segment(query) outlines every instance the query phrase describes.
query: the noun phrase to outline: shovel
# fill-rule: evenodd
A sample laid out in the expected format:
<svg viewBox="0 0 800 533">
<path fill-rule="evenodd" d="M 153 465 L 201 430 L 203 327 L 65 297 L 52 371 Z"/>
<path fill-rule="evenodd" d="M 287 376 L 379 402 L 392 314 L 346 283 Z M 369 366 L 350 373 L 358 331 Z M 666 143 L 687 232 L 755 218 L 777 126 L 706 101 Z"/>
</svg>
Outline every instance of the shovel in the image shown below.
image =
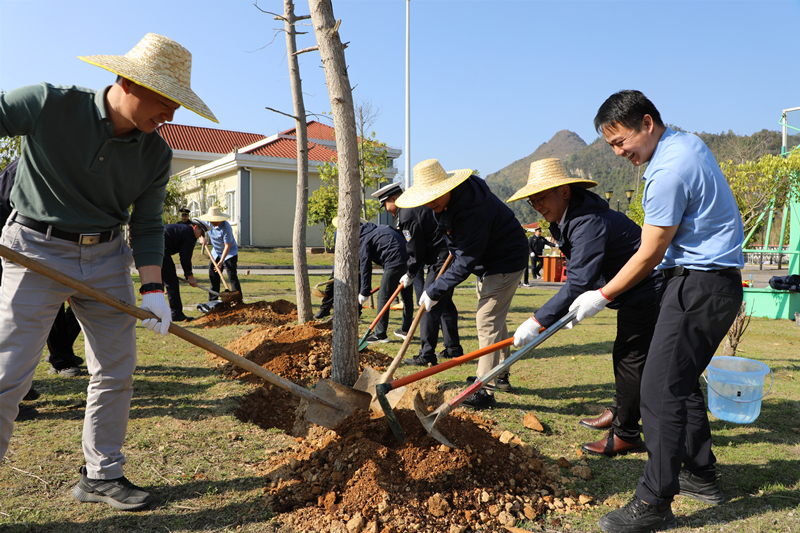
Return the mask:
<svg viewBox="0 0 800 533">
<path fill-rule="evenodd" d="M 226 290 L 230 295 L 227 301 L 235 301 L 239 302 L 243 301 L 242 295 L 240 291 L 231 291 L 221 270 L 217 264 L 208 248 L 206 243 L 203 243 L 203 246 L 208 255 L 210 260 L 219 276 Z"/>
<path fill-rule="evenodd" d="M 326 380 L 317 381 L 314 393 L 267 370 L 253 362 L 230 351 L 171 322 L 169 329 L 171 333 L 195 345 L 219 356 L 274 385 L 307 400 L 309 405 L 305 415 L 308 420 L 323 427 L 331 429 L 358 409 L 368 410 L 371 398 L 369 394 Z M 0 256 L 84 294 L 138 319 L 158 318 L 152 313 L 130 304 L 99 290 L 93 288 L 78 280 L 16 252 L 0 244 Z"/>
<path fill-rule="evenodd" d="M 421 305 L 411 325 L 399 352 L 383 375 L 370 367 L 366 367 L 354 385 L 354 389 L 369 392 L 374 401 L 376 396 L 375 389 L 376 385 L 380 383 L 385 383 L 392 380 L 394 373 L 401 362 L 413 337 L 415 331 L 425 312 L 425 307 Z M 406 388 L 397 388 L 386 394 L 386 401 L 394 408 L 406 392 Z M 437 279 L 445 272 L 455 258 L 451 252 L 437 275 Z M 380 408 L 376 405 L 371 405 L 371 409 L 378 413 Z"/>
<path fill-rule="evenodd" d="M 435 428 L 437 422 L 448 415 L 453 409 L 474 393 L 481 389 L 485 383 L 502 374 L 524 355 L 538 346 L 577 317 L 577 309 L 570 312 L 539 335 L 532 341 L 513 354 L 507 359 L 493 368 L 489 373 L 479 378 L 470 386 L 461 393 L 449 401 L 443 404 L 432 413 L 428 414 L 427 406 L 418 392 L 414 399 L 414 405 L 416 414 L 426 430 L 433 438 L 451 448 L 457 448 Z"/>
<path fill-rule="evenodd" d="M 331 283 L 335 280 L 332 278 L 328 280 L 317 284 L 313 287 L 311 289 L 312 294 L 317 297 L 321 298 L 325 298 L 325 293 L 318 288 L 320 287 Z"/>
<path fill-rule="evenodd" d="M 233 300 L 235 293 L 227 292 L 219 293 L 196 284 L 196 288 L 202 289 L 210 294 L 215 296 L 219 298 L 224 302 L 229 302 Z M 189 284 L 188 279 L 182 278 L 178 278 L 179 280 Z"/>
<path fill-rule="evenodd" d="M 380 310 L 360 341 L 358 347 L 359 352 L 368 346 L 367 338 L 373 331 L 379 321 L 388 310 L 395 299 L 403 288 L 403 284 L 401 282 L 399 285 L 387 301 L 383 308 Z M 374 293 L 376 289 L 370 293 Z"/>
</svg>

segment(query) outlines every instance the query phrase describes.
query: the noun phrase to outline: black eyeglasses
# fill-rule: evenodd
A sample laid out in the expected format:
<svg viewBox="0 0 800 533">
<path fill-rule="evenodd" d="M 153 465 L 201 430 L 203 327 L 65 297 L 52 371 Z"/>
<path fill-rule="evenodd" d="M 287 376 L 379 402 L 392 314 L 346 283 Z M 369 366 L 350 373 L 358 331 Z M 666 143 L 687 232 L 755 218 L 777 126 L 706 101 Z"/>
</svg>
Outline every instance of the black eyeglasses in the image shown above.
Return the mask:
<svg viewBox="0 0 800 533">
<path fill-rule="evenodd" d="M 542 206 L 546 197 L 553 193 L 557 189 L 551 189 L 548 193 L 538 198 L 529 198 L 526 200 L 529 205 L 536 209 Z"/>
</svg>

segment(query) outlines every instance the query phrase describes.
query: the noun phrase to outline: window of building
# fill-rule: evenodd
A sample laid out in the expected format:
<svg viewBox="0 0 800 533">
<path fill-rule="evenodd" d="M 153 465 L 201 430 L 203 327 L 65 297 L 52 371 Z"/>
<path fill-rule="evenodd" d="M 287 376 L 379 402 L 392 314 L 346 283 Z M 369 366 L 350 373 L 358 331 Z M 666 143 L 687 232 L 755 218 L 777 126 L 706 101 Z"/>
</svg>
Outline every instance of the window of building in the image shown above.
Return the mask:
<svg viewBox="0 0 800 533">
<path fill-rule="evenodd" d="M 230 217 L 229 221 L 232 225 L 236 219 L 236 204 L 235 191 L 228 191 L 225 193 L 226 207 L 226 212 Z"/>
</svg>

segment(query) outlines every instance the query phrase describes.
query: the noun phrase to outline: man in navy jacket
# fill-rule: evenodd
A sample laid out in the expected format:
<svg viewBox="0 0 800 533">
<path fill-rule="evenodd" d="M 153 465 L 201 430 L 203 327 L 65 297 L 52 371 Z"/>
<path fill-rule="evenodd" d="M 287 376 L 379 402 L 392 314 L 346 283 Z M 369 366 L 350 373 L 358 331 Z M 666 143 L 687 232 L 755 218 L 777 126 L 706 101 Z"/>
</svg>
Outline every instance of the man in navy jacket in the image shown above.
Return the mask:
<svg viewBox="0 0 800 533">
<path fill-rule="evenodd" d="M 396 200 L 396 204 L 403 209 L 424 205 L 433 210 L 441 230 L 445 232 L 449 248 L 454 257 L 451 267 L 425 290 L 419 302 L 429 310 L 448 292 L 473 274 L 477 276 L 477 293 L 479 301 L 476 319 L 480 347 L 485 347 L 509 337 L 505 321 L 513 296 L 528 262 L 527 240 L 523 229 L 511 210 L 491 192 L 485 182 L 468 169 L 446 172 L 436 159 L 429 159 L 414 166 L 414 184 Z M 495 380 L 500 385 L 501 378 L 508 389 L 508 375 L 490 381 L 485 389 L 480 390 L 464 401 L 464 405 L 479 409 L 492 407 L 497 404 L 494 396 Z M 478 377 L 486 374 L 509 355 L 508 348 L 480 357 L 477 372 Z"/>
<path fill-rule="evenodd" d="M 191 222 L 191 226 L 180 222 L 166 225 L 164 237 L 165 245 L 162 267 L 162 277 L 174 322 L 193 320 L 184 314 L 176 268 L 172 256 L 177 253 L 183 270 L 184 275 L 191 286 L 196 287 L 197 283 L 192 271 L 192 256 L 197 239 L 205 234 L 211 228 L 207 223 L 195 217 Z"/>
<path fill-rule="evenodd" d="M 567 281 L 558 292 L 515 332 L 515 345 L 520 346 L 528 343 L 538 334 L 540 327 L 548 327 L 567 314 L 571 303 L 582 293 L 602 287 L 607 279 L 612 279 L 640 246 L 641 228 L 623 214 L 609 209 L 607 202 L 585 189 L 596 186 L 594 181 L 569 177 L 558 159 L 548 158 L 532 163 L 527 184 L 510 198 L 509 202 L 525 198 L 550 224 L 550 231 L 567 260 Z M 609 306 L 617 310 L 617 333 L 612 352 L 616 389 L 612 404 L 600 417 L 584 419 L 580 422 L 584 427 L 601 430 L 610 429 L 606 437 L 598 441 L 584 444 L 582 448 L 585 452 L 610 456 L 640 450 L 642 446 L 639 427 L 640 381 L 658 315 L 657 276 L 654 271 L 636 285 L 616 298 Z"/>
</svg>

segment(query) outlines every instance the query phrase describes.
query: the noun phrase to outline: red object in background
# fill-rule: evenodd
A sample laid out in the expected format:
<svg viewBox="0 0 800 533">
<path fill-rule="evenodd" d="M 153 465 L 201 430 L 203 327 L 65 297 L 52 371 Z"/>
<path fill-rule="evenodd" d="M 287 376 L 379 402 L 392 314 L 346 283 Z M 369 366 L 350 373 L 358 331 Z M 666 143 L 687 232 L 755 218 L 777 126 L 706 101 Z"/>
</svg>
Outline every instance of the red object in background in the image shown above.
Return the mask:
<svg viewBox="0 0 800 533">
<path fill-rule="evenodd" d="M 742 286 L 745 287 L 751 287 L 751 282 L 748 280 L 743 280 L 742 282 Z"/>
</svg>

